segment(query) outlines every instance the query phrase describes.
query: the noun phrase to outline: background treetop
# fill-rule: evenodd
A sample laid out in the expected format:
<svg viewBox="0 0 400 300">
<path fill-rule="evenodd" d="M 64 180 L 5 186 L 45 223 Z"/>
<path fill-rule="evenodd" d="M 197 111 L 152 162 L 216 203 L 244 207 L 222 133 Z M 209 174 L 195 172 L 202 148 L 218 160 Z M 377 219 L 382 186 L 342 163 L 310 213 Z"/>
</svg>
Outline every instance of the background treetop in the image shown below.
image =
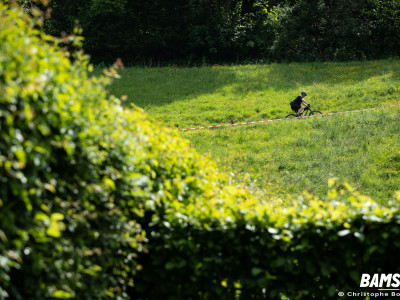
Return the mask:
<svg viewBox="0 0 400 300">
<path fill-rule="evenodd" d="M 92 57 L 93 62 L 112 62 L 118 56 L 128 63 L 183 63 L 189 65 L 200 62 L 221 63 L 264 61 L 309 61 L 375 59 L 399 55 L 400 31 L 400 0 L 337 0 L 290 0 L 284 1 L 268 0 L 175 0 L 129 1 L 125 0 L 107 1 L 83 1 L 73 0 L 69 1 L 51 0 L 48 5 L 52 8 L 51 18 L 45 22 L 45 31 L 56 36 L 63 32 L 71 32 L 77 24 L 82 27 L 85 40 L 84 48 Z"/>
</svg>

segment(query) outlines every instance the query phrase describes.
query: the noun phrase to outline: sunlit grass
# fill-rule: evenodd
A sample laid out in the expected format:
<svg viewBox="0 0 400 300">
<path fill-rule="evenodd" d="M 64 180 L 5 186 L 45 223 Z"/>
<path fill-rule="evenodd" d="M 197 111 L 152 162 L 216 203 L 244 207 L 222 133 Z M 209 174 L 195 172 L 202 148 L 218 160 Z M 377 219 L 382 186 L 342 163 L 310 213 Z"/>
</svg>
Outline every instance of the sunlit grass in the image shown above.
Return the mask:
<svg viewBox="0 0 400 300">
<path fill-rule="evenodd" d="M 303 90 L 308 92 L 307 100 L 313 107 L 326 113 L 387 106 L 400 102 L 400 60 L 341 63 L 306 63 L 234 66 L 222 66 L 195 68 L 127 68 L 120 72 L 122 78 L 112 85 L 111 92 L 117 96 L 128 95 L 127 105 L 133 103 L 141 107 L 153 118 L 173 128 L 183 128 L 280 118 L 290 112 L 289 102 Z M 337 177 L 342 181 L 347 181 L 361 192 L 385 204 L 395 190 L 400 190 L 400 133 L 398 108 L 387 109 L 304 120 L 299 120 L 188 132 L 182 132 L 182 136 L 191 140 L 198 151 L 212 156 L 223 170 L 233 174 L 232 179 L 254 188 L 277 194 L 288 193 L 297 194 L 307 191 L 322 197 L 326 197 L 328 177 Z"/>
<path fill-rule="evenodd" d="M 400 78 L 400 60 L 387 60 L 383 61 L 340 63 L 279 64 L 265 65 L 225 66 L 194 68 L 127 68 L 120 71 L 122 79 L 116 81 L 111 88 L 111 92 L 117 96 L 128 95 L 127 105 L 131 102 L 146 110 L 155 119 L 162 120 L 166 125 L 181 128 L 276 118 L 284 117 L 290 110 L 289 104 L 303 89 L 309 93 L 307 100 L 316 108 L 325 112 L 333 112 L 352 109 L 365 108 L 397 102 L 400 94 L 399 84 Z"/>
<path fill-rule="evenodd" d="M 350 183 L 356 189 L 382 203 L 386 203 L 396 190 L 400 190 L 400 109 L 386 109 L 378 111 L 365 112 L 263 124 L 207 130 L 189 131 L 181 134 L 185 137 L 189 138 L 200 152 L 207 153 L 217 160 L 224 170 L 231 173 L 237 182 L 242 182 L 247 186 L 266 189 L 268 193 L 282 194 L 287 193 L 295 194 L 305 191 L 325 198 L 328 190 L 327 182 L 329 177 L 337 177 L 341 181 Z"/>
</svg>

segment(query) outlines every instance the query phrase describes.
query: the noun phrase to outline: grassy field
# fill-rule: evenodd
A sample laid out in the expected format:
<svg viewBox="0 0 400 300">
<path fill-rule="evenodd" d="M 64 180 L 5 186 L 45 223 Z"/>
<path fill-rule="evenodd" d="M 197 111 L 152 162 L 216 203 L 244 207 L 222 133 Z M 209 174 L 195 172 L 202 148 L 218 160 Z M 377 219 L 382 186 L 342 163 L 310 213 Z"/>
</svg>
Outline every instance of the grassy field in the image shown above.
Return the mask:
<svg viewBox="0 0 400 300">
<path fill-rule="evenodd" d="M 248 186 L 266 189 L 270 193 L 282 194 L 286 193 L 295 194 L 304 191 L 324 197 L 328 194 L 327 178 L 336 177 L 342 182 L 347 182 L 357 190 L 383 203 L 390 199 L 394 191 L 400 189 L 400 109 L 357 113 L 328 117 L 279 122 L 262 125 L 250 125 L 239 127 L 186 132 L 185 137 L 190 139 L 200 152 L 209 153 L 218 160 L 223 169 L 234 174 L 238 181 L 242 181 Z"/>
<path fill-rule="evenodd" d="M 127 95 L 126 105 L 133 103 L 144 109 L 153 118 L 173 128 L 182 128 L 281 118 L 290 112 L 289 102 L 296 97 L 301 90 L 306 90 L 309 95 L 306 99 L 313 107 L 326 113 L 387 106 L 400 102 L 400 60 L 386 60 L 348 63 L 309 63 L 233 66 L 221 66 L 194 68 L 127 68 L 120 71 L 121 79 L 114 82 L 110 92 L 118 96 Z M 233 180 L 277 195 L 285 193 L 297 194 L 307 191 L 323 198 L 327 196 L 327 182 L 329 177 L 337 177 L 340 182 L 347 182 L 363 194 L 368 195 L 382 203 L 388 201 L 395 190 L 400 190 L 400 113 L 397 107 L 382 110 L 272 123 L 186 132 L 181 132 L 182 136 L 191 140 L 196 149 L 218 161 L 221 168 L 232 175 Z"/>
</svg>

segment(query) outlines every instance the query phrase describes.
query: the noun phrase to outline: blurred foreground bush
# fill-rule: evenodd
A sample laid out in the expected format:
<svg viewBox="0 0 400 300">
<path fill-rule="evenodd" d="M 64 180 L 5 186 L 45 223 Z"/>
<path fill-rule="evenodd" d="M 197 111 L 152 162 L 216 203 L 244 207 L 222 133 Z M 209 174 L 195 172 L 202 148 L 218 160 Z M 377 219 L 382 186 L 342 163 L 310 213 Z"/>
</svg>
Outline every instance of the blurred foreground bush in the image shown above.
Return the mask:
<svg viewBox="0 0 400 300">
<path fill-rule="evenodd" d="M 136 293 L 132 294 L 132 298 L 145 299 L 338 299 L 338 292 L 360 291 L 361 274 L 390 274 L 399 273 L 398 268 L 400 261 L 397 254 L 400 248 L 400 217 L 398 206 L 400 192 L 391 204 L 391 208 L 382 207 L 366 197 L 359 194 L 346 184 L 338 184 L 331 178 L 329 194 L 331 201 L 323 201 L 306 194 L 297 200 L 261 204 L 246 201 L 239 205 L 227 207 L 219 218 L 203 220 L 196 224 L 189 219 L 193 212 L 185 208 L 178 215 L 175 211 L 168 214 L 168 222 L 159 223 L 146 230 L 149 237 L 149 253 L 140 255 L 143 270 L 136 278 Z M 396 282 L 392 281 L 388 286 L 396 287 Z"/>
<path fill-rule="evenodd" d="M 110 79 L 90 77 L 88 58 L 81 53 L 71 54 L 60 48 L 70 42 L 79 44 L 79 39 L 72 37 L 57 40 L 35 29 L 42 24 L 40 13 L 33 9 L 32 14 L 38 18 L 30 18 L 18 8 L 10 8 L 0 2 L 0 174 L 0 298 L 11 296 L 16 299 L 81 298 L 127 297 L 127 286 L 133 286 L 136 269 L 141 267 L 136 262 L 137 253 L 143 250 L 145 235 L 138 221 L 143 222 L 145 209 L 162 215 L 164 210 L 160 203 L 175 199 L 182 201 L 206 200 L 220 194 L 223 200 L 231 191 L 220 193 L 223 176 L 216 172 L 213 164 L 202 160 L 186 142 L 168 134 L 166 130 L 147 121 L 143 113 L 136 109 L 123 109 L 117 99 L 108 96 L 105 89 Z M 116 76 L 115 71 L 110 70 L 108 76 Z"/>
<path fill-rule="evenodd" d="M 108 96 L 105 88 L 110 79 L 91 77 L 88 58 L 80 52 L 71 54 L 61 47 L 70 42 L 79 44 L 79 39 L 69 36 L 57 41 L 36 29 L 42 24 L 39 13 L 33 10 L 31 19 L 18 8 L 10 8 L 0 1 L 0 298 L 27 299 L 66 298 L 89 299 L 99 298 L 178 299 L 279 298 L 283 294 L 294 297 L 335 297 L 336 289 L 357 288 L 361 273 L 386 271 L 397 263 L 400 230 L 398 207 L 384 208 L 343 189 L 332 189 L 330 203 L 311 198 L 289 204 L 262 202 L 246 191 L 229 185 L 225 176 L 217 171 L 213 163 L 197 154 L 188 143 L 167 130 L 148 121 L 141 110 L 121 108 L 118 99 Z M 115 71 L 109 69 L 108 76 L 116 76 Z"/>
</svg>

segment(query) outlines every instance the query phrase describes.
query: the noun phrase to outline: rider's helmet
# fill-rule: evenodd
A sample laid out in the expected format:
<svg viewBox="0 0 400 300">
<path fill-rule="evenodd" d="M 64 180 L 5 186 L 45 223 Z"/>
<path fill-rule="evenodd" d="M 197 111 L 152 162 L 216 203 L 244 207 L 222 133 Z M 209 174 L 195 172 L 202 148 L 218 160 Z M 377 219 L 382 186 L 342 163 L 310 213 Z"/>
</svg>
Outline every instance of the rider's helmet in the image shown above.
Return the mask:
<svg viewBox="0 0 400 300">
<path fill-rule="evenodd" d="M 307 94 L 305 91 L 304 91 L 302 91 L 301 94 L 303 97 L 308 95 Z"/>
</svg>

